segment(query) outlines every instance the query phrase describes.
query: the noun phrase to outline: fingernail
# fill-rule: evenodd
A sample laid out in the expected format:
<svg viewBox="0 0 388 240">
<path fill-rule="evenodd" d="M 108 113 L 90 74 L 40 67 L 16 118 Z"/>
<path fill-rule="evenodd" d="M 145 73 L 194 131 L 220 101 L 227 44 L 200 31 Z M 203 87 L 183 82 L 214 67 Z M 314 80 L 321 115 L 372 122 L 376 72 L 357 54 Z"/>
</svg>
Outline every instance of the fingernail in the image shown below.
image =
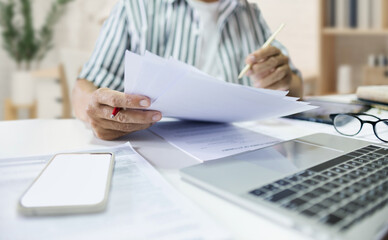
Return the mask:
<svg viewBox="0 0 388 240">
<path fill-rule="evenodd" d="M 254 55 L 250 55 L 249 58 L 251 61 L 256 61 L 256 57 Z"/>
<path fill-rule="evenodd" d="M 260 84 L 261 86 L 260 82 L 255 82 L 254 85 L 254 87 L 259 88 L 260 88 Z"/>
<path fill-rule="evenodd" d="M 162 116 L 160 115 L 162 114 L 156 114 L 152 116 L 152 121 L 156 121 L 155 122 L 160 120 Z"/>
<path fill-rule="evenodd" d="M 246 76 L 248 76 L 252 75 L 253 71 L 252 70 L 248 70 L 248 73 L 247 71 Z"/>
<path fill-rule="evenodd" d="M 148 100 L 142 99 L 144 100 L 142 100 L 139 102 L 140 106 L 145 107 L 149 106 L 149 104 Z"/>
</svg>

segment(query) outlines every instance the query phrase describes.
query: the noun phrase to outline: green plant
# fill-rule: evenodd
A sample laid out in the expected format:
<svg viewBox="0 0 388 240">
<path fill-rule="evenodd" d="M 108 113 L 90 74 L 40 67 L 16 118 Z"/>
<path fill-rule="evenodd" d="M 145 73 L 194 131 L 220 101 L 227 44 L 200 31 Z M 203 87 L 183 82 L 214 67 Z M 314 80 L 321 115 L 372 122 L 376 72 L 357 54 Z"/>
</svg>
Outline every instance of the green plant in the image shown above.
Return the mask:
<svg viewBox="0 0 388 240">
<path fill-rule="evenodd" d="M 2 1 L 0 0 L 0 27 L 2 28 L 3 46 L 8 53 L 16 62 L 20 68 L 22 64 L 25 64 L 26 68 L 30 70 L 31 63 L 35 61 L 35 62 L 39 63 L 53 46 L 52 42 L 53 36 L 54 26 L 59 20 L 64 13 L 66 4 L 73 0 L 53 0 L 50 10 L 43 24 L 40 29 L 36 30 L 33 27 L 33 20 L 31 8 L 31 2 L 34 0 L 12 0 Z"/>
</svg>

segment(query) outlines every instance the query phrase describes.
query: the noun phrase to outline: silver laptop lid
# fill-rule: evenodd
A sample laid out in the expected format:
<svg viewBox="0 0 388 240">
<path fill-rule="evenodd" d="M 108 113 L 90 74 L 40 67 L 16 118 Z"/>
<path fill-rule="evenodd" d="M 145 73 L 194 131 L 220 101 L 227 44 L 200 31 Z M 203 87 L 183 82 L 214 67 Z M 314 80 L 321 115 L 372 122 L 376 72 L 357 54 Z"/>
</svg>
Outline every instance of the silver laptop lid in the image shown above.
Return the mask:
<svg viewBox="0 0 388 240">
<path fill-rule="evenodd" d="M 307 232 L 313 232 L 317 231 L 323 234 L 319 236 L 325 236 L 329 238 L 335 236 L 341 238 L 345 236 L 344 234 L 337 234 L 339 229 L 328 226 L 311 221 L 306 224 L 306 217 L 289 211 L 257 197 L 251 194 L 253 190 L 268 186 L 275 181 L 315 166 L 317 165 L 329 168 L 333 161 L 327 161 L 334 158 L 341 160 L 345 154 L 354 150 L 362 148 L 372 143 L 326 134 L 315 134 L 305 137 L 285 142 L 269 147 L 216 160 L 207 162 L 199 165 L 186 168 L 181 170 L 181 174 L 183 178 L 197 185 L 215 193 L 242 206 L 273 219 Z M 380 223 L 366 224 L 370 230 L 366 231 L 359 228 L 360 233 L 347 232 L 348 236 L 370 236 L 376 232 L 382 226 L 384 221 L 380 219 Z M 291 191 L 279 189 L 277 195 L 293 193 Z M 276 186 L 281 188 L 281 183 Z"/>
<path fill-rule="evenodd" d="M 247 152 L 216 160 L 210 161 L 194 166 L 182 169 L 181 173 L 184 178 L 187 177 L 194 178 L 229 192 L 239 194 L 266 184 L 275 180 L 292 174 L 316 165 L 343 154 L 368 145 L 368 142 L 354 140 L 349 138 L 339 137 L 327 134 L 315 134 L 305 137 L 280 143 L 272 146 L 257 150 Z"/>
</svg>

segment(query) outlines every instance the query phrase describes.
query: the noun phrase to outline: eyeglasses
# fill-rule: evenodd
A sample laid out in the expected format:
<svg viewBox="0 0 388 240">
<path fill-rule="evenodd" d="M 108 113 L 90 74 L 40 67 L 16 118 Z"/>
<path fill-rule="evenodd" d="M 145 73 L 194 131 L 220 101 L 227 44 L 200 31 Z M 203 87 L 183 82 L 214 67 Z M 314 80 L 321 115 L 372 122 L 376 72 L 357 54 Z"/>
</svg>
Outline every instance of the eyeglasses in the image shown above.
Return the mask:
<svg viewBox="0 0 388 240">
<path fill-rule="evenodd" d="M 361 113 L 348 113 L 344 114 L 330 114 L 330 117 L 337 132 L 343 135 L 350 136 L 354 136 L 358 134 L 361 130 L 364 124 L 368 123 L 372 125 L 375 136 L 379 139 L 384 142 L 388 142 L 388 119 L 381 119 L 373 115 Z"/>
</svg>

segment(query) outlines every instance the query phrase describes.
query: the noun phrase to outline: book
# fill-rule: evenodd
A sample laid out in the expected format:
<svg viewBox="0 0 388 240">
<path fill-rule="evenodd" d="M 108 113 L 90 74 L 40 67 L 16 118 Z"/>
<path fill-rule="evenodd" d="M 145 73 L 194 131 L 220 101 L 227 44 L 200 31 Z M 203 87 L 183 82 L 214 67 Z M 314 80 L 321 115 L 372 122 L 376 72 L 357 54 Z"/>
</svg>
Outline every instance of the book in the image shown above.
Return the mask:
<svg viewBox="0 0 388 240">
<path fill-rule="evenodd" d="M 371 1 L 374 1 L 372 0 L 358 0 L 357 17 L 357 22 L 358 28 L 364 29 L 368 29 L 371 28 L 370 13 L 371 15 Z"/>
<path fill-rule="evenodd" d="M 374 29 L 379 29 L 383 28 L 382 23 L 382 10 L 383 12 L 382 5 L 382 0 L 371 0 L 371 27 Z"/>
<path fill-rule="evenodd" d="M 328 0 L 326 1 L 325 2 L 326 13 L 325 20 L 325 26 L 330 27 L 335 27 L 336 25 L 336 21 L 335 17 L 336 13 L 336 5 L 335 0 Z"/>
<path fill-rule="evenodd" d="M 358 25 L 358 16 L 357 18 L 358 12 L 358 0 L 349 0 L 349 27 L 354 28 L 356 28 Z"/>
<path fill-rule="evenodd" d="M 361 86 L 357 88 L 356 96 L 360 99 L 384 104 L 388 104 L 388 85 L 375 85 L 371 86 Z"/>
<path fill-rule="evenodd" d="M 335 10 L 336 17 L 335 15 L 336 23 L 336 27 L 339 28 L 345 28 L 349 27 L 349 0 L 336 0 L 336 7 L 335 5 L 336 11 Z"/>
</svg>

